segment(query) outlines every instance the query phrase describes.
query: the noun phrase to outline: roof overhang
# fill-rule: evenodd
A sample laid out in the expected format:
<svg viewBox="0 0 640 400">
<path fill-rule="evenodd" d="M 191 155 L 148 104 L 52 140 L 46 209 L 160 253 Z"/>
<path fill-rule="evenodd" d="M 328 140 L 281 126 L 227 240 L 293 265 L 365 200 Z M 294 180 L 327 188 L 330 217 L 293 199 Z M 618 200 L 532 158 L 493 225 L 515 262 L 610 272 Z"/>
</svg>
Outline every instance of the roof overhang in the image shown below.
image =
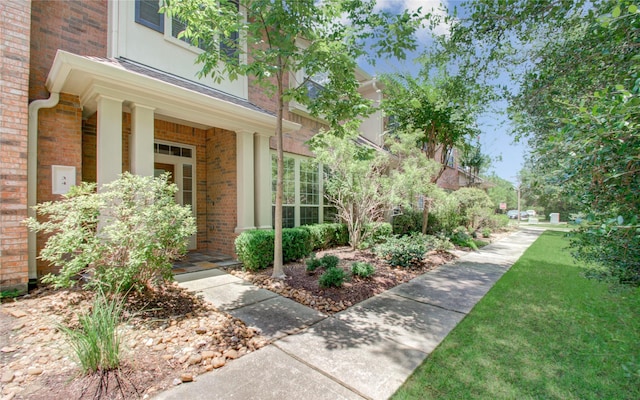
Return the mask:
<svg viewBox="0 0 640 400">
<path fill-rule="evenodd" d="M 123 106 L 127 108 L 134 104 L 138 104 L 153 108 L 157 118 L 173 121 L 179 121 L 187 125 L 208 128 L 216 127 L 234 131 L 247 131 L 269 136 L 274 136 L 277 121 L 275 116 L 265 111 L 253 109 L 227 100 L 202 93 L 146 75 L 128 70 L 118 64 L 117 60 L 99 59 L 81 56 L 58 50 L 46 82 L 47 89 L 53 93 L 66 93 L 78 96 L 85 117 L 94 114 L 97 109 L 97 97 L 104 96 L 123 100 Z M 298 131 L 302 125 L 289 121 L 283 120 L 283 132 Z"/>
</svg>

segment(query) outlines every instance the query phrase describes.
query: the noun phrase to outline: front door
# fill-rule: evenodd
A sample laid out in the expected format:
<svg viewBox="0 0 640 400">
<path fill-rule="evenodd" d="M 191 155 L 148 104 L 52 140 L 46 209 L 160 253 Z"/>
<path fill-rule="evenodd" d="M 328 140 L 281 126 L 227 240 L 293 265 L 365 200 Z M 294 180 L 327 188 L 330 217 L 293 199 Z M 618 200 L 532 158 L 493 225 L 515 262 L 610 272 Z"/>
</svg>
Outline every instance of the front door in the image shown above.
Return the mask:
<svg viewBox="0 0 640 400">
<path fill-rule="evenodd" d="M 195 217 L 195 199 L 196 197 L 194 181 L 195 175 L 195 149 L 190 146 L 156 142 L 155 149 L 154 176 L 157 177 L 166 172 L 170 173 L 169 181 L 176 184 L 178 188 L 175 198 L 176 202 L 181 205 L 190 207 Z M 190 238 L 188 248 L 192 250 L 197 248 L 197 239 L 195 234 Z"/>
</svg>

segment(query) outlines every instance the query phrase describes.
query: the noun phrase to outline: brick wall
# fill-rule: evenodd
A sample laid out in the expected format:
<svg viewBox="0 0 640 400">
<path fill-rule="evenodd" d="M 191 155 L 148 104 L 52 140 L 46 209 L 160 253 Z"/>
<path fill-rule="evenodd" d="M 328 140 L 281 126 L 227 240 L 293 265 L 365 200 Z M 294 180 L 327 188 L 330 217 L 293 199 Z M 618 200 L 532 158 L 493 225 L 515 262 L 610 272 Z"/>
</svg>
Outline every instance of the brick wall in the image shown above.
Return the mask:
<svg viewBox="0 0 640 400">
<path fill-rule="evenodd" d="M 28 276 L 27 231 L 21 222 L 27 217 L 27 164 L 28 110 L 28 78 L 30 62 L 29 46 L 30 28 L 30 2 L 26 0 L 0 0 L 0 37 L 2 41 L 0 48 L 0 290 L 17 289 L 24 292 L 27 288 Z"/>
<path fill-rule="evenodd" d="M 38 120 L 38 159 L 37 182 L 37 203 L 61 199 L 61 195 L 53 195 L 52 190 L 52 165 L 72 166 L 76 168 L 76 176 L 75 183 L 80 184 L 83 175 L 82 168 L 82 112 L 78 97 L 62 93 L 57 106 L 53 108 L 44 108 L 39 111 Z M 57 272 L 49 265 L 38 259 L 37 266 L 38 276 L 51 272 Z M 37 245 L 38 254 L 46 241 L 46 237 L 38 234 Z"/>
<path fill-rule="evenodd" d="M 44 84 L 56 53 L 58 49 L 81 55 L 107 57 L 108 11 L 108 0 L 61 1 L 39 0 L 32 0 L 31 29 L 31 51 L 32 57 L 29 94 L 30 99 L 47 98 L 48 94 Z"/>
<path fill-rule="evenodd" d="M 208 132 L 206 141 L 207 161 L 207 210 L 208 248 L 225 254 L 234 255 L 234 241 L 237 236 L 234 232 L 237 222 L 237 187 L 236 148 L 236 133 L 214 128 Z"/>
</svg>

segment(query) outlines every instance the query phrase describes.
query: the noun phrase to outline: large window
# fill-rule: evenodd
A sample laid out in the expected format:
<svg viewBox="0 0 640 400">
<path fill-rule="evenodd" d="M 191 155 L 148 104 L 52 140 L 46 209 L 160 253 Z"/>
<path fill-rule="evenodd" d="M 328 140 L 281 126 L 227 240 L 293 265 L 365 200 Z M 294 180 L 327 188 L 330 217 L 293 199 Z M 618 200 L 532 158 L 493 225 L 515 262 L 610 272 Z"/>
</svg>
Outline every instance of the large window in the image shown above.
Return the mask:
<svg viewBox="0 0 640 400">
<path fill-rule="evenodd" d="M 284 161 L 283 196 L 283 227 L 290 227 L 327 222 L 335 222 L 335 210 L 323 196 L 322 184 L 323 180 L 321 167 L 311 159 L 298 156 L 285 156 Z M 272 206 L 273 218 L 275 221 L 275 197 L 277 173 L 277 160 L 275 154 L 272 154 Z"/>
</svg>

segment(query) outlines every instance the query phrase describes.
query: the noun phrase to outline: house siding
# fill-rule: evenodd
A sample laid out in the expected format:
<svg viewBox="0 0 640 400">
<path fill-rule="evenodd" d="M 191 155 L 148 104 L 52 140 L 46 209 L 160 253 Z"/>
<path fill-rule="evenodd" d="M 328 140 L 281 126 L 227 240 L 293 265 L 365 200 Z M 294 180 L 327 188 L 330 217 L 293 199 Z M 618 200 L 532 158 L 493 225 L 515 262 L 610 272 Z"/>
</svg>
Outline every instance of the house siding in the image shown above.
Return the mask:
<svg viewBox="0 0 640 400">
<path fill-rule="evenodd" d="M 3 42 L 0 48 L 0 207 L 0 290 L 16 289 L 26 291 L 28 283 L 27 231 L 22 222 L 27 216 L 27 148 L 28 126 L 28 79 L 30 64 L 29 42 L 30 36 L 31 5 L 29 0 L 5 0 L 0 3 L 0 36 Z"/>
</svg>

